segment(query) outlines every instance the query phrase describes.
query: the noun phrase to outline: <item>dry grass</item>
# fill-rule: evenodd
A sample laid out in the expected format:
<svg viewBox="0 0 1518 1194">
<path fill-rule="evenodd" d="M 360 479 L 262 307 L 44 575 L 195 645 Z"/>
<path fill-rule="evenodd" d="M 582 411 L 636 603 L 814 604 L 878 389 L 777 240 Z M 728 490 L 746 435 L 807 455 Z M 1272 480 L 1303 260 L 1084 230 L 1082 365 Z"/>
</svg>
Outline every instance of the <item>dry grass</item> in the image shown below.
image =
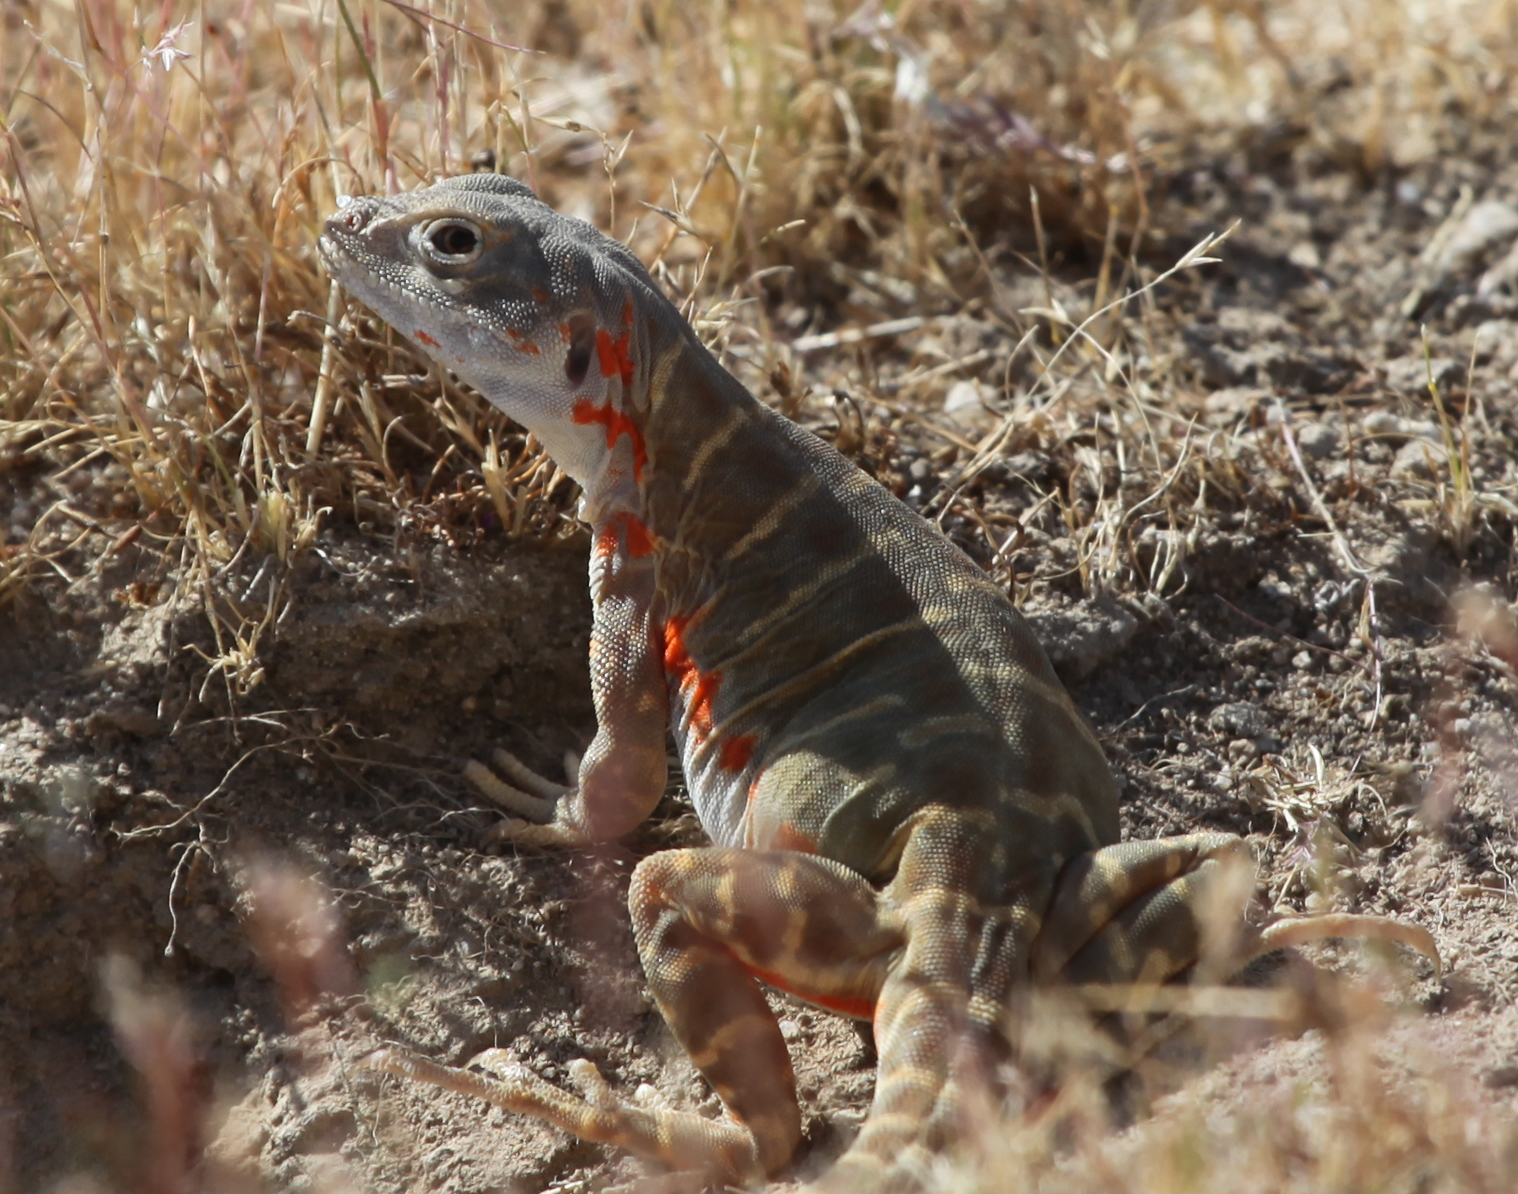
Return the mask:
<svg viewBox="0 0 1518 1194">
<path fill-rule="evenodd" d="M 1000 1137 L 977 1166 L 944 1176 L 942 1191 L 1024 1190 L 1065 1194 L 1319 1194 L 1499 1193 L 1510 1189 L 1518 1166 L 1518 1135 L 1511 1122 L 1490 1113 L 1488 1094 L 1456 1075 L 1409 1032 L 1391 1033 L 1387 1017 L 1372 1006 L 1373 996 L 1359 999 L 1360 1024 L 1276 1050 L 1275 1069 L 1260 1074 L 1244 1063 L 1229 1063 L 1188 1091 L 1160 1105 L 1152 1117 L 1124 1133 L 1113 1134 L 1108 1103 L 1092 1088 L 1069 1087 L 1043 1116 Z"/>
<path fill-rule="evenodd" d="M 240 692 L 260 682 L 259 646 L 280 615 L 280 584 L 251 609 L 228 579 L 253 560 L 290 561 L 332 520 L 403 540 L 573 535 L 571 486 L 525 434 L 425 364 L 361 309 L 348 308 L 317 269 L 315 232 L 340 193 L 402 189 L 466 169 L 483 153 L 557 204 L 628 239 L 745 375 L 814 423 L 834 416 L 838 443 L 884 474 L 898 436 L 924 437 L 951 484 L 930 509 L 1011 585 L 1028 583 L 1011 562 L 1029 520 L 977 505 L 969 486 L 979 468 L 1032 444 L 1064 444 L 1075 460 L 1068 486 L 1047 495 L 1075 550 L 1039 573 L 1075 572 L 1086 591 L 1173 589 L 1201 511 L 1255 484 L 1227 442 L 1195 434 L 1172 347 L 1176 315 L 1148 296 L 1089 318 L 1168 267 L 1155 250 L 1189 215 L 1166 195 L 1187 169 L 1281 136 L 1303 158 L 1372 176 L 1435 156 L 1465 129 L 1511 117 L 1518 37 L 1515 0 L 1253 0 L 866 4 L 855 11 L 796 0 L 640 3 L 327 0 L 279 4 L 78 2 L 7 4 L 0 33 L 0 244 L 0 475 L 49 496 L 0 508 L 0 602 L 51 576 L 72 584 L 130 542 L 156 548 L 163 582 L 119 594 L 123 601 L 199 600 L 217 633 L 207 672 Z M 1229 1116 L 1181 1109 L 1135 1140 L 1113 1139 L 1104 1113 L 1078 1093 L 1010 1136 L 976 1179 L 987 1189 L 1489 1191 L 1510 1188 L 1514 1135 L 1434 1064 L 1388 1087 L 1363 1032 L 1330 1034 L 1331 1080 L 1245 1101 Z M 1005 330 L 1006 344 L 975 364 L 1002 422 L 969 432 L 933 417 L 967 364 L 944 351 L 881 363 L 864 337 L 824 356 L 787 347 L 799 337 L 969 311 Z M 1461 545 L 1484 509 L 1446 406 L 1438 405 L 1451 473 L 1433 496 Z M 888 424 L 826 398 L 841 378 L 893 415 Z M 1030 298 L 1006 282 L 1017 271 L 1035 280 Z"/>
<path fill-rule="evenodd" d="M 616 12 L 564 3 L 518 5 L 508 26 L 471 3 L 437 9 L 438 21 L 376 0 L 346 4 L 209 6 L 203 26 L 192 9 L 89 2 L 8 7 L 0 50 L 5 82 L 0 437 L 7 468 L 46 470 L 58 502 L 12 524 L 1 548 L 0 596 L 50 570 L 71 579 L 70 552 L 86 536 L 140 535 L 161 546 L 180 582 L 218 576 L 239 553 L 301 551 L 323 518 L 468 542 L 485 533 L 564 534 L 570 490 L 518 432 L 429 370 L 361 312 L 345 310 L 316 268 L 314 234 L 339 192 L 396 189 L 460 170 L 482 150 L 557 203 L 627 236 L 714 329 L 750 298 L 727 337 L 768 371 L 783 363 L 797 393 L 813 378 L 774 344 L 777 311 L 797 330 L 988 305 L 1015 341 L 1039 320 L 1009 308 L 987 273 L 987 255 L 1071 253 L 1091 261 L 1091 286 L 1047 292 L 1055 324 L 1104 304 L 1132 279 L 1135 252 L 1168 221 L 1161 183 L 1184 161 L 1278 121 L 1299 121 L 1315 152 L 1374 171 L 1385 158 L 1433 153 L 1452 109 L 1471 122 L 1490 119 L 1507 100 L 1513 5 L 1344 2 L 1327 20 L 1310 5 L 1245 3 L 994 6 L 908 3 L 892 17 L 869 4 L 850 16 L 788 0 L 701 12 L 653 3 Z M 1040 404 L 1098 363 L 1103 383 L 1142 398 L 1163 392 L 1170 366 L 1135 307 L 1067 355 L 1031 396 Z M 242 611 L 218 663 L 249 683 L 259 626 Z M 1147 434 L 1157 476 L 1174 465 L 1175 426 Z M 313 444 L 310 407 L 331 399 L 336 413 Z"/>
</svg>

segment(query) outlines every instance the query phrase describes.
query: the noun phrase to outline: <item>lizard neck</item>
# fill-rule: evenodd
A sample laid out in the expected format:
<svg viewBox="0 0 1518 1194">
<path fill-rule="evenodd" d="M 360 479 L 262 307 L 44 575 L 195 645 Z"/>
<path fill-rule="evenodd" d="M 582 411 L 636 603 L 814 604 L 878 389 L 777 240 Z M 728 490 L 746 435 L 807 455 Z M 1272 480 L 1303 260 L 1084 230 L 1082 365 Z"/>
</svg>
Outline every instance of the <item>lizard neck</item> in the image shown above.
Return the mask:
<svg viewBox="0 0 1518 1194">
<path fill-rule="evenodd" d="M 594 526 L 602 525 L 618 514 L 630 514 L 642 519 L 644 501 L 642 485 L 633 477 L 631 468 L 614 466 L 611 462 L 612 453 L 607 453 L 600 469 L 594 476 L 579 480 L 582 488 L 578 514 L 582 520 Z"/>
<path fill-rule="evenodd" d="M 650 404 L 650 374 L 647 370 L 633 365 L 645 358 L 647 339 L 629 325 L 616 341 L 600 332 L 606 343 L 599 346 L 583 384 L 572 390 L 523 382 L 517 372 L 478 370 L 466 378 L 492 403 L 532 433 L 559 468 L 582 487 L 579 517 L 596 526 L 622 513 L 642 517 L 644 483 L 649 465 L 646 435 Z M 551 358 L 563 353 L 563 345 L 545 340 L 541 355 Z"/>
<path fill-rule="evenodd" d="M 764 510 L 753 484 L 763 489 L 771 477 L 790 468 L 788 444 L 758 431 L 774 418 L 742 383 L 729 373 L 691 333 L 659 342 L 651 373 L 646 431 L 648 462 L 642 496 L 645 520 L 658 538 L 675 546 L 687 565 L 699 558 L 716 559 L 715 537 L 741 537 Z"/>
</svg>

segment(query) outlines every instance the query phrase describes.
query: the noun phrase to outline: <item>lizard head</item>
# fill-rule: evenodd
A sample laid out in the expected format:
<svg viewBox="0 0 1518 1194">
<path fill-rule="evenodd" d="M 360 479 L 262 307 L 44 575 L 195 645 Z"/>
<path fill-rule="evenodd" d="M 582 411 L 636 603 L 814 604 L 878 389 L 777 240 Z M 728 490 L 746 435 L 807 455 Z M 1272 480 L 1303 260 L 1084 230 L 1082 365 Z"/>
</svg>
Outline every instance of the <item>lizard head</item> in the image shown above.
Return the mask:
<svg viewBox="0 0 1518 1194">
<path fill-rule="evenodd" d="M 326 266 L 342 285 L 428 354 L 533 432 L 565 471 L 589 487 L 640 479 L 645 453 L 641 428 L 648 392 L 648 332 L 635 313 L 665 302 L 632 251 L 583 221 L 556 213 L 523 184 L 501 175 L 476 173 L 396 196 L 352 198 L 327 221 L 318 245 Z"/>
</svg>

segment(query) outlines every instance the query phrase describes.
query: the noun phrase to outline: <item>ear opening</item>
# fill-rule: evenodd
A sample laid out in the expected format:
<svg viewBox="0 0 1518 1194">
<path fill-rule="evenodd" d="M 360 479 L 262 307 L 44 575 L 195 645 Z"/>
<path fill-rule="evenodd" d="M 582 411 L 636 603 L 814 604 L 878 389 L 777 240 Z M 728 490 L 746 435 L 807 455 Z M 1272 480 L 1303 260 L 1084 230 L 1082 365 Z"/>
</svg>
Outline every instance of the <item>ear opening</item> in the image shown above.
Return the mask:
<svg viewBox="0 0 1518 1194">
<path fill-rule="evenodd" d="M 597 326 L 593 315 L 588 312 L 576 312 L 566 322 L 569 332 L 569 342 L 564 364 L 565 375 L 572 387 L 578 388 L 583 382 L 587 374 L 592 356 L 595 350 Z"/>
</svg>

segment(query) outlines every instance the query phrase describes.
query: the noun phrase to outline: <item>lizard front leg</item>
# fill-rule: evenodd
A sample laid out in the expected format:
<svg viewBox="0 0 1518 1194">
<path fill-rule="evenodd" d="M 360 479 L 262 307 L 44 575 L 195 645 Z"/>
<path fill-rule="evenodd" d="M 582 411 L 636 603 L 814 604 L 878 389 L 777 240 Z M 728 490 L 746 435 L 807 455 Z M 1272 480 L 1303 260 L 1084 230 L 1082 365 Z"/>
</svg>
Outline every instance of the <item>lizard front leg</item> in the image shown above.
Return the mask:
<svg viewBox="0 0 1518 1194">
<path fill-rule="evenodd" d="M 496 764 L 512 783 L 504 782 L 481 764 L 471 761 L 464 773 L 482 793 L 517 815 L 493 828 L 491 839 L 535 846 L 575 846 L 622 836 L 644 820 L 664 793 L 667 775 L 665 744 L 668 716 L 668 699 L 662 664 L 662 639 L 654 636 L 655 562 L 648 533 L 631 515 L 616 516 L 598 529 L 590 569 L 593 623 L 589 655 L 592 693 L 597 719 L 597 733 L 579 763 L 576 783 L 561 786 L 536 774 L 508 753 L 497 751 Z"/>
</svg>

